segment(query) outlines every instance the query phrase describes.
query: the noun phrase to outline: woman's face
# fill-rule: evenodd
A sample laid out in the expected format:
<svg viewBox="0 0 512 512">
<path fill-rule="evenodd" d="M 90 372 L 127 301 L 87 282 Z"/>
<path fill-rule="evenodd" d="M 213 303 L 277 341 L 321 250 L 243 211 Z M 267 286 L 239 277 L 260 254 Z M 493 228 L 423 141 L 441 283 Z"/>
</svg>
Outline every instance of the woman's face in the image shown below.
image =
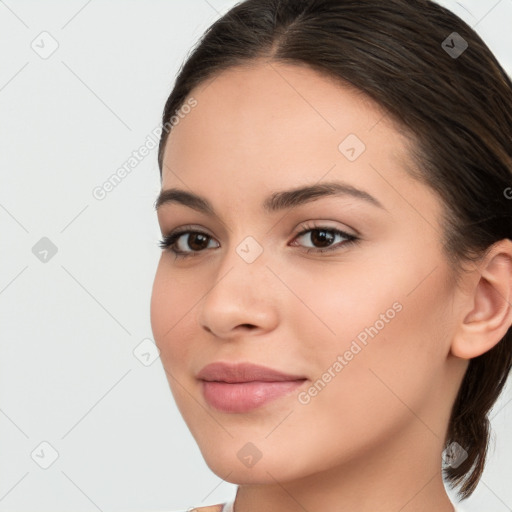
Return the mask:
<svg viewBox="0 0 512 512">
<path fill-rule="evenodd" d="M 431 450 L 442 446 L 451 405 L 465 369 L 449 352 L 454 323 L 452 275 L 441 251 L 440 202 L 430 189 L 407 176 L 406 140 L 371 101 L 305 67 L 260 62 L 252 67 L 231 69 L 193 91 L 194 107 L 184 109 L 168 140 L 164 156 L 162 191 L 176 188 L 208 200 L 214 215 L 169 199 L 158 206 L 158 219 L 163 236 L 185 226 L 191 233 L 179 236 L 173 247 L 189 256 L 176 259 L 169 249 L 162 252 L 153 287 L 151 317 L 153 332 L 174 398 L 209 467 L 220 476 L 235 483 L 285 481 L 386 453 L 398 459 L 420 453 L 417 464 L 428 464 L 433 454 L 440 468 L 440 451 Z M 250 409 L 243 399 L 218 397 L 217 405 L 206 399 L 198 372 L 211 362 L 258 364 L 305 379 L 286 388 L 280 383 L 281 395 Z M 276 194 L 325 183 L 342 184 L 365 193 L 295 194 L 265 209 Z M 257 402 L 273 385 L 264 384 L 248 398 Z M 205 385 L 209 389 L 231 386 L 241 393 L 243 384 Z"/>
</svg>

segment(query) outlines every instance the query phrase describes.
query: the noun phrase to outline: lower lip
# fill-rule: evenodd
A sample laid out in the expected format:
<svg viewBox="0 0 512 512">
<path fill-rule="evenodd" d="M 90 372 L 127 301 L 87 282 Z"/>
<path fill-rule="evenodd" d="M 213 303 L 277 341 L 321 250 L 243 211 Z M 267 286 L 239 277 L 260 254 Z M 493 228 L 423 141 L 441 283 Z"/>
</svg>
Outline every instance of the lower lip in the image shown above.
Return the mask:
<svg viewBox="0 0 512 512">
<path fill-rule="evenodd" d="M 202 381 L 202 389 L 203 395 L 208 404 L 217 409 L 224 412 L 241 413 L 250 411 L 267 403 L 290 393 L 302 385 L 306 379 L 301 380 L 272 382 L 254 381 L 242 383 L 231 383 L 212 381 Z"/>
</svg>

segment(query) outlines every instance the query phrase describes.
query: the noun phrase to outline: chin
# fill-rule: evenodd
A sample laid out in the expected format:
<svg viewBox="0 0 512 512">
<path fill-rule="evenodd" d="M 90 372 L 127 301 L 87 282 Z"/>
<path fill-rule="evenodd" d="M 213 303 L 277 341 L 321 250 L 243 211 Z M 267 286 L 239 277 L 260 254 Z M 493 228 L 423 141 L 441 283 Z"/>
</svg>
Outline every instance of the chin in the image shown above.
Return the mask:
<svg viewBox="0 0 512 512">
<path fill-rule="evenodd" d="M 201 450 L 204 460 L 211 471 L 221 478 L 228 482 L 235 484 L 275 484 L 276 480 L 283 481 L 295 479 L 300 476 L 290 472 L 290 463 L 285 458 L 279 460 L 275 451 L 266 458 L 264 452 L 259 459 L 255 448 L 248 443 L 240 448 L 235 440 L 230 449 L 225 446 L 219 446 L 217 450 L 208 448 Z"/>
</svg>

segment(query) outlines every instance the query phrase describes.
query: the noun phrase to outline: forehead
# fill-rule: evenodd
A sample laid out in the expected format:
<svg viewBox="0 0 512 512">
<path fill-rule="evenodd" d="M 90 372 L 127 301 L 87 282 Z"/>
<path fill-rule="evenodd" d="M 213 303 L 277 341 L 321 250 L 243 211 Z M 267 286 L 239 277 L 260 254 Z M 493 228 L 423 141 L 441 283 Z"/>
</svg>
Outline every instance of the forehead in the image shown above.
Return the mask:
<svg viewBox="0 0 512 512">
<path fill-rule="evenodd" d="M 252 65 L 228 69 L 193 90 L 190 95 L 197 103 L 170 132 L 163 158 L 162 189 L 173 187 L 188 188 L 221 204 L 224 199 L 243 191 L 267 197 L 269 191 L 316 183 L 326 179 L 339 179 L 365 189 L 385 203 L 397 202 L 397 195 L 410 196 L 410 202 L 424 186 L 409 177 L 405 170 L 409 162 L 407 151 L 408 140 L 381 108 L 367 96 L 351 87 L 347 87 L 305 66 L 284 65 L 273 62 L 260 61 Z"/>
<path fill-rule="evenodd" d="M 197 106 L 184 116 L 169 134 L 168 147 L 172 146 L 174 141 L 181 148 L 185 138 L 197 144 L 200 139 L 202 149 L 208 145 L 220 144 L 224 147 L 233 146 L 238 149 L 243 145 L 245 150 L 256 147 L 261 143 L 265 143 L 267 152 L 276 146 L 283 148 L 283 143 L 302 142 L 306 139 L 321 138 L 328 142 L 340 142 L 350 133 L 356 134 L 360 139 L 370 141 L 370 133 L 378 123 L 380 129 L 372 134 L 372 139 L 378 139 L 383 127 L 391 132 L 390 119 L 379 106 L 363 93 L 340 83 L 307 67 L 259 60 L 248 65 L 229 68 L 194 89 L 189 96 L 196 100 Z M 300 152 L 302 146 L 297 146 L 294 151 Z"/>
</svg>

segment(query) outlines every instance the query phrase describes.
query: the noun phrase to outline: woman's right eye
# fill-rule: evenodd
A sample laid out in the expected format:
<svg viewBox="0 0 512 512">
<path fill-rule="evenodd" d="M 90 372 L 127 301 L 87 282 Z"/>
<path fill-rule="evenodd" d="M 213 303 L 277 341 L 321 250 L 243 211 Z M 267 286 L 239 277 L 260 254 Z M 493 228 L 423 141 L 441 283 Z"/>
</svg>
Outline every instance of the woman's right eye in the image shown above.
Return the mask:
<svg viewBox="0 0 512 512">
<path fill-rule="evenodd" d="M 185 230 L 181 230 L 170 234 L 163 237 L 159 243 L 159 247 L 174 254 L 178 258 L 182 258 L 194 256 L 203 251 L 201 250 L 209 247 L 205 246 L 205 241 L 212 238 L 208 235 L 200 231 Z M 180 248 L 180 239 L 189 240 L 183 244 L 192 247 L 195 245 L 199 247 L 191 251 L 187 251 Z"/>
</svg>

